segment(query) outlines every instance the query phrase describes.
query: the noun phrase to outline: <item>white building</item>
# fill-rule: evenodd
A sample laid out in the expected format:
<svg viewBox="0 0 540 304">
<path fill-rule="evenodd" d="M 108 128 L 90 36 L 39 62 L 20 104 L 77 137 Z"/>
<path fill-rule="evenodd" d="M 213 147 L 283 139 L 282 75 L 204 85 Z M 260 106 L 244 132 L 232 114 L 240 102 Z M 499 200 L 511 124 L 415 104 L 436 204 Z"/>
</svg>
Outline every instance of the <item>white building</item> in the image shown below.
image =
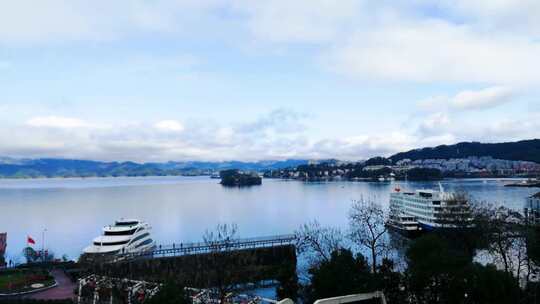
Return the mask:
<svg viewBox="0 0 540 304">
<path fill-rule="evenodd" d="M 532 222 L 530 223 L 540 223 L 540 192 L 528 198 L 525 210 L 526 217 Z"/>
</svg>

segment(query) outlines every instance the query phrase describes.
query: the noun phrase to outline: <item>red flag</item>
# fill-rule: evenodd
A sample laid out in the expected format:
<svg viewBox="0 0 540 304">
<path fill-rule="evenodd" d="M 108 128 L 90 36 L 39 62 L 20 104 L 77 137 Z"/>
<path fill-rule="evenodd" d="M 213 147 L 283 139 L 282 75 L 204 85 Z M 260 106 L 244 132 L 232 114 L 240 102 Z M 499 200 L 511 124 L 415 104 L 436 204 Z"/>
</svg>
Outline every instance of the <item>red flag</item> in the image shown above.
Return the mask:
<svg viewBox="0 0 540 304">
<path fill-rule="evenodd" d="M 30 236 L 27 236 L 27 243 L 30 244 L 35 244 L 34 238 L 33 240 Z"/>
</svg>

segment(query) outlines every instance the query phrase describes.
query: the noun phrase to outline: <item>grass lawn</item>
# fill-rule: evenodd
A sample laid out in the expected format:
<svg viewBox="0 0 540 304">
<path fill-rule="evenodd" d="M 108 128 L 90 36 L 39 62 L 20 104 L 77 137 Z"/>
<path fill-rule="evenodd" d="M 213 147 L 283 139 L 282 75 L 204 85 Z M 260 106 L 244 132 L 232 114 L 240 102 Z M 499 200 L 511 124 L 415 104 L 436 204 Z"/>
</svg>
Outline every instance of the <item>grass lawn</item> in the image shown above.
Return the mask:
<svg viewBox="0 0 540 304">
<path fill-rule="evenodd" d="M 49 275 L 47 271 L 39 270 L 9 270 L 0 272 L 0 293 L 12 293 L 29 291 L 35 289 L 30 286 L 33 284 L 39 283 L 45 285 L 42 287 L 50 286 L 54 284 L 55 282 L 53 277 Z"/>
</svg>

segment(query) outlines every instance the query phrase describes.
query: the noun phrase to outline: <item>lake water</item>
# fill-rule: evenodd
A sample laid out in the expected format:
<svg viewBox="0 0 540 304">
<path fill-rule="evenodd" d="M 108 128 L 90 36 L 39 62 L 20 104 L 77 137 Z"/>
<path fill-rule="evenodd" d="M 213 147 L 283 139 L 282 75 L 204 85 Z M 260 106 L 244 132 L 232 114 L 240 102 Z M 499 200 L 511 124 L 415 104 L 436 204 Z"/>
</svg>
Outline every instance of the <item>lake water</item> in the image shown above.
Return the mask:
<svg viewBox="0 0 540 304">
<path fill-rule="evenodd" d="M 43 229 L 47 229 L 45 236 L 45 245 L 58 256 L 65 254 L 76 259 L 84 248 L 101 232 L 101 227 L 112 223 L 119 218 L 138 218 L 148 221 L 153 227 L 153 235 L 158 244 L 166 244 L 193 241 L 200 241 L 206 229 L 211 229 L 219 223 L 237 223 L 240 237 L 250 237 L 292 233 L 303 223 L 316 219 L 324 225 L 347 227 L 347 214 L 352 200 L 362 198 L 374 198 L 387 207 L 390 192 L 398 183 L 402 189 L 437 188 L 437 183 L 399 182 L 395 183 L 340 182 L 314 183 L 280 180 L 263 180 L 263 185 L 247 188 L 225 188 L 218 184 L 218 180 L 201 177 L 149 177 L 145 178 L 115 178 L 0 180 L 0 232 L 8 232 L 8 258 L 22 263 L 21 250 L 26 244 L 26 236 L 30 235 L 37 241 L 36 247 L 41 248 Z M 495 202 L 521 211 L 527 197 L 533 194 L 538 189 L 502 187 L 509 180 L 446 180 L 442 182 L 446 190 L 466 190 L 475 200 Z"/>
</svg>

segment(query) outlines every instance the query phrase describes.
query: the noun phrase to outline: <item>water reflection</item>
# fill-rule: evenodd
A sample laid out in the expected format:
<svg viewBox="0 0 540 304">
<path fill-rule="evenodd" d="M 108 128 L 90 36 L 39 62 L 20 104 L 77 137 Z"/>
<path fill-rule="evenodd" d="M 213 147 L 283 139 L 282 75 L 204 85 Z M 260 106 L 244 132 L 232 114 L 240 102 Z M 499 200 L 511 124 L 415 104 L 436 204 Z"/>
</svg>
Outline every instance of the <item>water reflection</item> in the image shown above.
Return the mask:
<svg viewBox="0 0 540 304">
<path fill-rule="evenodd" d="M 206 229 L 212 228 L 219 223 L 238 223 L 241 237 L 248 237 L 291 233 L 305 222 L 316 219 L 323 225 L 330 225 L 346 228 L 348 211 L 352 200 L 361 198 L 374 198 L 387 207 L 390 192 L 397 184 L 354 182 L 307 183 L 295 181 L 264 180 L 262 186 L 240 189 L 223 187 L 214 180 L 204 177 L 153 177 L 149 178 L 98 178 L 76 179 L 6 180 L 0 180 L 0 231 L 8 231 L 8 256 L 20 258 L 20 253 L 25 244 L 27 235 L 32 235 L 41 247 L 41 231 L 47 227 L 46 244 L 59 256 L 66 254 L 72 258 L 78 257 L 83 248 L 95 237 L 100 234 L 101 227 L 110 224 L 117 218 L 126 217 L 140 218 L 152 224 L 154 237 L 158 243 L 198 241 Z M 497 180 L 449 180 L 442 183 L 448 191 L 460 190 L 467 191 L 475 200 L 501 203 L 509 207 L 521 210 L 526 197 L 534 193 L 535 189 L 503 187 L 504 182 Z M 433 188 L 438 187 L 436 183 L 399 182 L 401 189 Z"/>
</svg>

